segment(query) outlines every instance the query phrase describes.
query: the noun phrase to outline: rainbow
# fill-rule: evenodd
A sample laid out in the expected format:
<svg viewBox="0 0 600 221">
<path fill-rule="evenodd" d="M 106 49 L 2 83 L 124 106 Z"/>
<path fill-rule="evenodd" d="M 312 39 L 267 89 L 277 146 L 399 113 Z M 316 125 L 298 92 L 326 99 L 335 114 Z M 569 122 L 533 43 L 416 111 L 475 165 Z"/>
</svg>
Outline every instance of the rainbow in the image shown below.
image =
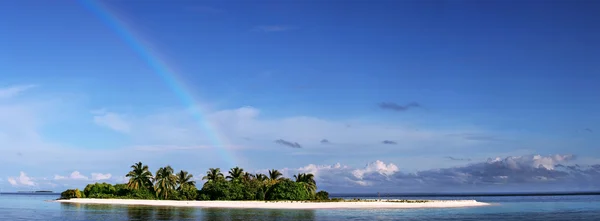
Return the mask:
<svg viewBox="0 0 600 221">
<path fill-rule="evenodd" d="M 185 106 L 189 107 L 190 113 L 211 140 L 212 145 L 219 155 L 223 159 L 229 168 L 237 165 L 233 153 L 227 149 L 230 146 L 209 121 L 204 118 L 206 111 L 198 105 L 192 94 L 183 81 L 179 80 L 175 72 L 170 68 L 165 59 L 157 55 L 148 44 L 144 44 L 145 40 L 135 33 L 134 29 L 120 18 L 116 13 L 100 3 L 94 0 L 80 0 L 80 2 L 97 16 L 120 37 L 151 67 L 153 71 L 181 101 Z"/>
</svg>

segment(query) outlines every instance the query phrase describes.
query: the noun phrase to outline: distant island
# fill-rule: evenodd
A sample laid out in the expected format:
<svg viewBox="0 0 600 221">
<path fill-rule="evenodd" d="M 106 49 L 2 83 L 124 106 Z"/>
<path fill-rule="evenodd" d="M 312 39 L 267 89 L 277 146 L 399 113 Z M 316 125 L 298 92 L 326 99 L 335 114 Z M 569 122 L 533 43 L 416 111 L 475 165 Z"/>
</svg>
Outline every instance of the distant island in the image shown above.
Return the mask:
<svg viewBox="0 0 600 221">
<path fill-rule="evenodd" d="M 37 193 L 53 193 L 53 191 L 41 190 L 37 191 L 17 191 L 17 193 L 32 193 L 30 194 Z"/>
<path fill-rule="evenodd" d="M 56 201 L 64 203 L 115 204 L 134 205 L 183 206 L 194 207 L 241 208 L 303 209 L 338 208 L 430 208 L 453 207 L 486 206 L 490 204 L 469 200 L 453 200 L 449 201 L 429 200 L 362 200 L 358 199 L 346 200 L 339 198 L 330 198 L 327 191 L 318 191 L 314 175 L 310 173 L 301 173 L 294 175 L 292 179 L 283 177 L 281 172 L 275 169 L 269 170 L 267 174 L 251 174 L 238 167 L 231 168 L 226 177 L 219 168 L 210 168 L 202 179 L 206 180 L 201 189 L 197 188 L 192 174 L 182 170 L 177 173 L 169 166 L 159 168 L 153 176 L 147 165 L 138 162 L 131 166 L 131 171 L 125 175 L 129 178 L 128 183 L 111 185 L 107 183 L 100 183 L 88 184 L 83 191 L 76 189 L 69 189 L 61 193 L 61 197 Z"/>
</svg>

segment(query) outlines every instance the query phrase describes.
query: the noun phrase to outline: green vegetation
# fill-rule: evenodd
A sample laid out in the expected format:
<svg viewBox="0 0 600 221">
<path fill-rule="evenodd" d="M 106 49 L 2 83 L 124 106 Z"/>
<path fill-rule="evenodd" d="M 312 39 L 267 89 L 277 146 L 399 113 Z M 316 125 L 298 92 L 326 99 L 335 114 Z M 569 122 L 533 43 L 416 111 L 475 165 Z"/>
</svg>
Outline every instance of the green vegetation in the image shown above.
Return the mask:
<svg viewBox="0 0 600 221">
<path fill-rule="evenodd" d="M 69 189 L 61 193 L 61 199 L 79 198 L 82 198 L 83 196 L 80 190 L 78 189 Z"/>
<path fill-rule="evenodd" d="M 100 183 L 88 184 L 83 191 L 69 189 L 61 194 L 61 199 L 80 198 L 105 198 L 128 199 L 173 200 L 271 200 L 316 201 L 321 202 L 330 201 L 328 192 L 322 191 L 316 192 L 317 188 L 313 173 L 301 173 L 293 176 L 294 180 L 283 177 L 281 172 L 275 169 L 269 170 L 267 174 L 251 174 L 238 167 L 232 168 L 228 171 L 226 177 L 219 168 L 210 168 L 202 179 L 206 181 L 201 189 L 197 188 L 193 175 L 183 170 L 176 173 L 171 166 L 160 167 L 153 176 L 148 166 L 139 162 L 131 165 L 131 171 L 126 174 L 129 179 L 128 183 L 112 185 L 107 183 Z"/>
</svg>

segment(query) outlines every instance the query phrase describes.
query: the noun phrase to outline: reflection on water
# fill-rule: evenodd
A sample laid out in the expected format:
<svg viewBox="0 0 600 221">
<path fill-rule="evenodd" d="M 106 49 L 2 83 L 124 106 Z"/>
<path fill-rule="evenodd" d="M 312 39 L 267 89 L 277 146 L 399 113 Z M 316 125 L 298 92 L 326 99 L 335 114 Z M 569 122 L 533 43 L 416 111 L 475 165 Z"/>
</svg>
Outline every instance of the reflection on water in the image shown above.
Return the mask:
<svg viewBox="0 0 600 221">
<path fill-rule="evenodd" d="M 258 220 L 315 220 L 315 210 L 283 210 L 261 209 L 233 209 L 211 208 L 173 207 L 143 206 L 121 205 L 93 204 L 75 204 L 61 203 L 61 215 L 64 217 L 69 217 L 75 220 L 140 220 L 198 220 L 235 221 Z M 128 214 L 126 218 L 121 215 L 124 213 Z"/>
<path fill-rule="evenodd" d="M 177 211 L 177 220 L 190 220 L 195 219 L 195 213 L 197 209 L 195 208 L 179 208 Z"/>
<path fill-rule="evenodd" d="M 148 220 L 153 217 L 153 212 L 151 207 L 137 206 L 127 206 L 127 211 L 128 219 L 131 220 Z"/>
<path fill-rule="evenodd" d="M 202 209 L 202 216 L 203 220 L 227 220 L 233 221 L 256 220 L 315 220 L 315 210 L 283 210 L 261 209 L 219 209 L 211 208 L 209 209 Z"/>
</svg>

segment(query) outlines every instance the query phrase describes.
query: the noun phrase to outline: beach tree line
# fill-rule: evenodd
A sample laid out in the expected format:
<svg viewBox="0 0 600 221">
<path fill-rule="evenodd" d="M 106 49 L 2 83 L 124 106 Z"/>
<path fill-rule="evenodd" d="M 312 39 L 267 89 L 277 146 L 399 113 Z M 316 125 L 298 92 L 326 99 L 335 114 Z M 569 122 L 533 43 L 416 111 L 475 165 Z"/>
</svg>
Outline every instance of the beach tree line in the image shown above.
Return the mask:
<svg viewBox="0 0 600 221">
<path fill-rule="evenodd" d="M 224 174 L 219 168 L 210 168 L 202 179 L 206 182 L 198 190 L 193 175 L 183 170 L 177 172 L 170 166 L 161 167 L 153 175 L 148 166 L 139 162 L 131 165 L 131 170 L 125 175 L 129 179 L 128 183 L 120 184 L 97 183 L 89 184 L 81 191 L 77 189 L 70 189 L 61 193 L 61 198 L 65 199 L 74 198 L 110 198 L 133 199 L 174 200 L 297 200 L 329 200 L 329 194 L 325 191 L 317 191 L 317 185 L 313 174 L 307 173 L 299 173 L 290 178 L 283 177 L 281 172 L 275 169 L 269 170 L 267 174 L 258 173 L 254 174 L 245 171 L 241 168 L 237 167 L 232 168 Z"/>
</svg>

